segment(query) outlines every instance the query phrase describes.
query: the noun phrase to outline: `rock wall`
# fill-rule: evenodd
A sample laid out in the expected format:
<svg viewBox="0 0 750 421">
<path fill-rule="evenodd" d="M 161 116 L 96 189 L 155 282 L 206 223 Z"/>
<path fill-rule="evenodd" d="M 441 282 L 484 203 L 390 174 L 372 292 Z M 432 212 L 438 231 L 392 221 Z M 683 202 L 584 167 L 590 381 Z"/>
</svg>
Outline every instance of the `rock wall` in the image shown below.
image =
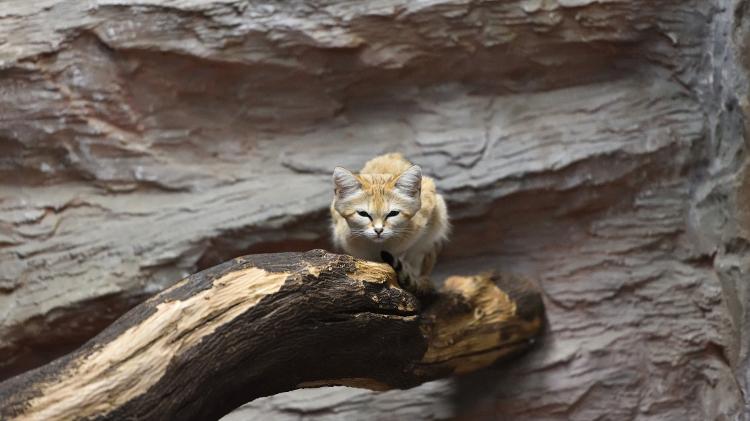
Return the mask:
<svg viewBox="0 0 750 421">
<path fill-rule="evenodd" d="M 346 1 L 288 2 L 107 0 L 75 2 L 7 1 L 0 6 L 0 376 L 6 377 L 42 363 L 79 345 L 140 299 L 190 273 L 241 254 L 328 246 L 326 206 L 331 197 L 329 172 L 336 164 L 356 169 L 374 153 L 401 150 L 438 180 L 454 218 L 455 232 L 438 270 L 442 274 L 490 266 L 539 278 L 547 302 L 549 330 L 538 349 L 511 365 L 402 392 L 377 393 L 343 388 L 298 391 L 254 401 L 227 417 L 236 421 L 258 417 L 340 419 L 667 419 L 696 420 L 746 417 L 748 374 L 748 289 L 745 279 L 750 268 L 750 198 L 744 137 L 748 110 L 747 3 L 743 0 L 682 0 Z"/>
</svg>

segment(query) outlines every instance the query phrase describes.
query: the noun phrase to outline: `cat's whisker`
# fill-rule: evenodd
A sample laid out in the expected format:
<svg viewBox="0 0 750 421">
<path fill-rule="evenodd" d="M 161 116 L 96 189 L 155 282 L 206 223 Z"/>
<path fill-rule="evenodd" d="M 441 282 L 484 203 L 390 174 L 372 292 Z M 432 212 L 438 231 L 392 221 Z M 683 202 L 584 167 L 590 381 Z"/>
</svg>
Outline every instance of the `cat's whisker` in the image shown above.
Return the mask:
<svg viewBox="0 0 750 421">
<path fill-rule="evenodd" d="M 333 236 L 335 245 L 353 256 L 371 260 L 380 260 L 382 251 L 386 248 L 403 264 L 405 279 L 428 279 L 438 252 L 449 231 L 448 215 L 443 198 L 435 190 L 434 181 L 428 177 L 423 177 L 420 166 L 413 165 L 400 154 L 393 153 L 379 156 L 367 162 L 361 172 L 356 175 L 340 166 L 335 169 L 333 175 L 335 194 L 331 209 L 333 224 Z M 416 293 L 426 292 L 431 286 L 417 283 L 403 286 Z M 422 253 L 408 253 L 416 249 L 426 251 Z"/>
</svg>

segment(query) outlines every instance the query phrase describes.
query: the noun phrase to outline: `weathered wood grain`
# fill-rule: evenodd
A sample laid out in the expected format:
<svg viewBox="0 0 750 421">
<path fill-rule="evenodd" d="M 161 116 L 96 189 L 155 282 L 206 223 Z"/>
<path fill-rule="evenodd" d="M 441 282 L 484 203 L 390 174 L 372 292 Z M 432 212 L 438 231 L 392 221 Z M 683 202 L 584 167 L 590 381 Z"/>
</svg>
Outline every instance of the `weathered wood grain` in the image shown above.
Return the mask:
<svg viewBox="0 0 750 421">
<path fill-rule="evenodd" d="M 186 278 L 125 314 L 108 328 L 72 354 L 0 384 L 0 418 L 7 420 L 77 419 L 201 420 L 216 419 L 251 399 L 304 387 L 344 385 L 380 390 L 411 387 L 436 378 L 475 371 L 528 348 L 542 332 L 544 313 L 540 295 L 531 282 L 517 277 L 490 274 L 452 278 L 430 307 L 422 308 L 416 297 L 396 286 L 396 275 L 389 266 L 317 250 L 304 253 L 266 254 L 242 257 Z"/>
</svg>

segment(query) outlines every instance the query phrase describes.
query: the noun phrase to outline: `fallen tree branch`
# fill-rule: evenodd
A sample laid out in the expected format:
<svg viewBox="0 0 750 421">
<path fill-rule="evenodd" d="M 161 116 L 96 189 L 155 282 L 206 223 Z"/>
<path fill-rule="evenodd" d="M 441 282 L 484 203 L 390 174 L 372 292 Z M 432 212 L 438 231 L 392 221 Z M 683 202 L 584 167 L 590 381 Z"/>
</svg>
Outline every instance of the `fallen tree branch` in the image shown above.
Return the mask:
<svg viewBox="0 0 750 421">
<path fill-rule="evenodd" d="M 238 258 L 188 277 L 131 310 L 78 350 L 49 364 L 0 384 L 0 419 L 164 419 L 197 420 L 215 419 L 255 398 L 302 387 L 346 385 L 380 390 L 409 387 L 437 378 L 472 371 L 527 348 L 542 329 L 543 309 L 539 295 L 529 282 L 515 277 L 488 275 L 449 278 L 434 303 L 422 311 L 416 297 L 395 286 L 395 275 L 389 266 L 316 250 L 310 252 L 257 255 Z"/>
</svg>

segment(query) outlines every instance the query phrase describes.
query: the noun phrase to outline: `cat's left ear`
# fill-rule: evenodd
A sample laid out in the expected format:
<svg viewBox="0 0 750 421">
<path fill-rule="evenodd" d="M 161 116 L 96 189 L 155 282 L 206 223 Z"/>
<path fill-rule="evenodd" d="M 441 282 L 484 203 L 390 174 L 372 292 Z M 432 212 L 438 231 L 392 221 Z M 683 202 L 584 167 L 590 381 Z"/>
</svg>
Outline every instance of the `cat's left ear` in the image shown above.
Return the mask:
<svg viewBox="0 0 750 421">
<path fill-rule="evenodd" d="M 420 198 L 422 175 L 421 167 L 417 165 L 413 165 L 401 174 L 397 180 L 395 186 L 396 190 L 405 195 L 412 198 Z"/>
</svg>

